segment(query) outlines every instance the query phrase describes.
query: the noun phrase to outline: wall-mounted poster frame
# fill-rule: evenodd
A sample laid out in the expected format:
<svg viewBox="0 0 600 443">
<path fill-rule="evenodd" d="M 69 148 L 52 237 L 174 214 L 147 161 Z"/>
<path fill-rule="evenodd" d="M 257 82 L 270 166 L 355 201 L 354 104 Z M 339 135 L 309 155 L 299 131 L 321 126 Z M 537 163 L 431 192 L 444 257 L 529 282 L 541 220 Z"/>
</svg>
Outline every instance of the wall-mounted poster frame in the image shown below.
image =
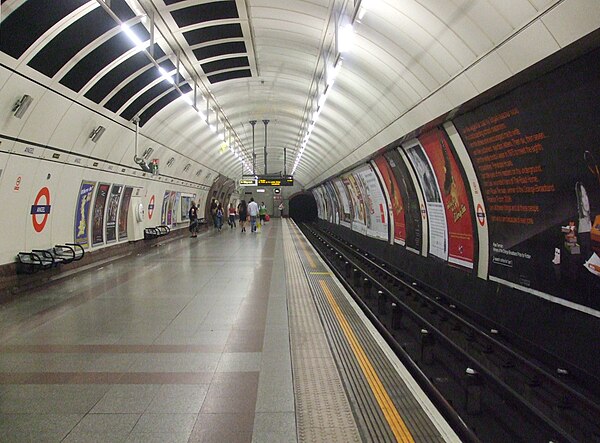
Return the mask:
<svg viewBox="0 0 600 443">
<path fill-rule="evenodd" d="M 119 208 L 118 231 L 118 239 L 123 240 L 127 239 L 128 234 L 127 233 L 128 215 L 131 197 L 133 192 L 133 187 L 126 187 L 123 192 Z"/>
<path fill-rule="evenodd" d="M 123 185 L 117 184 L 113 184 L 110 191 L 107 202 L 106 227 L 106 242 L 111 243 L 117 241 L 117 222 L 119 211 L 119 205 L 123 189 Z"/>
<path fill-rule="evenodd" d="M 75 213 L 74 236 L 74 243 L 80 244 L 84 248 L 89 247 L 89 220 L 91 205 L 93 197 L 93 193 L 96 183 L 95 181 L 91 181 L 83 180 L 80 186 Z"/>
<path fill-rule="evenodd" d="M 110 184 L 104 183 L 100 183 L 97 187 L 93 213 L 92 236 L 92 246 L 104 244 L 104 227 L 105 207 L 110 188 Z"/>
</svg>

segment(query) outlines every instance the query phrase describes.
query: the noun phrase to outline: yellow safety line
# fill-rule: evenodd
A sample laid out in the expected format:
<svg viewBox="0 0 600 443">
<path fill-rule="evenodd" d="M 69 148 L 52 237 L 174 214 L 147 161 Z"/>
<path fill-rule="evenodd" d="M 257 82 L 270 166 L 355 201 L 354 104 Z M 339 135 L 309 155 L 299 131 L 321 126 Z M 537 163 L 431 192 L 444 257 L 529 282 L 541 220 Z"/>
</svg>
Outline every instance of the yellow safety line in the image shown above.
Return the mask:
<svg viewBox="0 0 600 443">
<path fill-rule="evenodd" d="M 405 443 L 414 443 L 413 437 L 398 412 L 376 372 L 368 357 L 357 339 L 346 318 L 334 298 L 325 280 L 318 280 L 324 292 L 353 351 L 377 401 L 397 441 Z"/>
<path fill-rule="evenodd" d="M 316 272 L 312 271 L 314 272 L 309 272 L 310 275 L 331 275 L 331 273 L 329 272 Z"/>
</svg>

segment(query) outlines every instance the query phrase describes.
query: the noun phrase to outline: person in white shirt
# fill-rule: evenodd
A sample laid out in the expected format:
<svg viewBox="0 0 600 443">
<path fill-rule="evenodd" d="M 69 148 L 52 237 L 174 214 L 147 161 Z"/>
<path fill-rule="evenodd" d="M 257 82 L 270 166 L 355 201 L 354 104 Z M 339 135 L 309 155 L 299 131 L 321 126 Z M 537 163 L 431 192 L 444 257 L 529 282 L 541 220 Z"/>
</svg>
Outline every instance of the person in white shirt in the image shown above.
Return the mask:
<svg viewBox="0 0 600 443">
<path fill-rule="evenodd" d="M 248 205 L 248 215 L 250 216 L 251 232 L 256 232 L 257 229 L 256 224 L 256 220 L 259 213 L 259 209 L 258 205 L 254 200 L 252 197 L 249 204 Z"/>
</svg>

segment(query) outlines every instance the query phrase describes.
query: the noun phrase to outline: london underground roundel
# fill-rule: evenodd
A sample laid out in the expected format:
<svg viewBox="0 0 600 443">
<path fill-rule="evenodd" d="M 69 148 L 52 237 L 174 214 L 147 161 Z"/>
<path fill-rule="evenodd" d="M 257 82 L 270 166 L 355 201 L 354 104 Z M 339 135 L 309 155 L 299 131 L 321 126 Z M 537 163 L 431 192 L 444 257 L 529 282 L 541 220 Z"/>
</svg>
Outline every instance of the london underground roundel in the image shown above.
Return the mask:
<svg viewBox="0 0 600 443">
<path fill-rule="evenodd" d="M 155 202 L 155 197 L 156 196 L 152 195 L 148 207 L 148 217 L 151 221 L 153 215 Z"/>
<path fill-rule="evenodd" d="M 43 231 L 49 217 L 51 207 L 50 202 L 50 190 L 46 187 L 42 187 L 38 193 L 31 208 L 32 223 L 35 231 L 39 233 Z"/>
</svg>

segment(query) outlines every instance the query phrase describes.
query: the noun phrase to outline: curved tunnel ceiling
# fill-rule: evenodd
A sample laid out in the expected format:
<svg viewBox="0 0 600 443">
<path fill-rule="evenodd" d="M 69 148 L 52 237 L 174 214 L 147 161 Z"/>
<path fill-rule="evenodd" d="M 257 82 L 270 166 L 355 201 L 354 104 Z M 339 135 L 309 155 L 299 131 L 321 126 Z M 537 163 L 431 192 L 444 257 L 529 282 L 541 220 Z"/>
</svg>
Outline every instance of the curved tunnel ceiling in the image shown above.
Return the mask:
<svg viewBox="0 0 600 443">
<path fill-rule="evenodd" d="M 311 120 L 338 58 L 342 63 L 334 83 L 327 88 L 327 94 L 294 175 L 297 181 L 307 186 L 314 185 L 410 131 L 453 108 L 598 27 L 600 2 L 592 0 L 305 0 L 63 0 L 50 3 L 44 0 L 2 0 L 1 50 L 11 69 L 44 77 L 48 86 L 132 128 L 131 120 L 139 116 L 143 134 L 233 179 L 243 174 L 235 149 L 251 164 L 252 138 L 251 120 L 257 120 L 255 135 L 257 173 L 263 173 L 264 119 L 268 119 L 268 173 L 283 171 L 283 148 L 287 148 L 287 174 L 291 172 Z M 335 34 L 347 23 L 353 23 L 353 44 L 350 51 L 339 54 Z M 532 44 L 517 51 L 509 42 L 526 34 Z M 228 151 L 218 135 L 231 145 Z M 208 123 L 201 118 L 208 111 Z"/>
</svg>

